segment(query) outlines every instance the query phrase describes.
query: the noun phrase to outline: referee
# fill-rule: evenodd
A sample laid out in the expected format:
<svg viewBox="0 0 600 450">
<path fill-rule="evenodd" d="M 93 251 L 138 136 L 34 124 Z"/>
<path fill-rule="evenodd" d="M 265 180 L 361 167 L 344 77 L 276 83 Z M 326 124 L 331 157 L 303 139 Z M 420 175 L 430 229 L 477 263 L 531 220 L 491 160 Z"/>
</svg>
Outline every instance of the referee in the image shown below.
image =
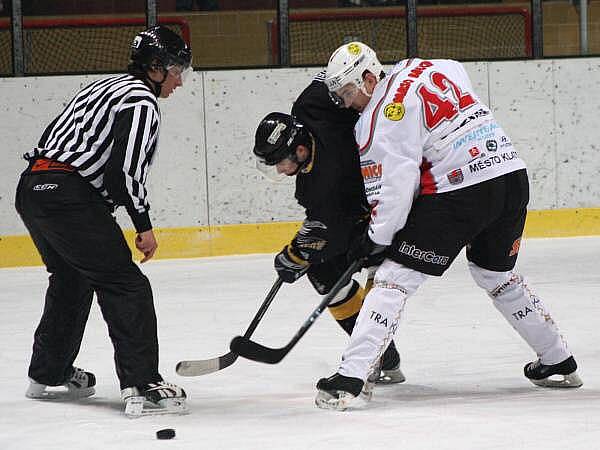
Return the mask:
<svg viewBox="0 0 600 450">
<path fill-rule="evenodd" d="M 46 128 L 36 148 L 23 156 L 30 163 L 21 176 L 16 193 L 16 208 L 27 228 L 50 274 L 43 315 L 34 335 L 33 352 L 28 373 L 31 383 L 25 395 L 31 398 L 82 397 L 94 394 L 95 376 L 72 365 L 79 351 L 93 296 L 95 292 L 114 347 L 114 357 L 123 399 L 139 395 L 157 406 L 163 406 L 173 400 L 185 407 L 185 392 L 177 386 L 164 382 L 158 371 L 158 351 L 157 328 L 152 292 L 149 282 L 134 262 L 122 232 L 112 214 L 117 206 L 125 206 L 137 233 L 135 245 L 143 255 L 142 263 L 152 258 L 157 246 L 148 212 L 149 206 L 145 183 L 157 146 L 160 124 L 160 114 L 157 98 L 166 98 L 183 83 L 183 77 L 191 68 L 191 50 L 177 34 L 165 27 L 156 26 L 139 33 L 133 40 L 128 74 L 98 80 L 82 89 Z M 47 386 L 65 386 L 61 389 L 48 390 Z"/>
</svg>

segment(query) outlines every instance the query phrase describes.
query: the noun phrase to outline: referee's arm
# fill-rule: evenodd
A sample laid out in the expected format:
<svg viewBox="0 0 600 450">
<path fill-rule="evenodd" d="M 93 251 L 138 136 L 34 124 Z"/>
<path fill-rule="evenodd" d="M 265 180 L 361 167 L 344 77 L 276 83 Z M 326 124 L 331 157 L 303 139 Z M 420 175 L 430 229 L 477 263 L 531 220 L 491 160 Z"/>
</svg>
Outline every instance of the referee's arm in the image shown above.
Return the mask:
<svg viewBox="0 0 600 450">
<path fill-rule="evenodd" d="M 121 110 L 115 120 L 114 142 L 111 154 L 105 168 L 104 177 L 104 184 L 110 197 L 116 204 L 125 206 L 137 232 L 140 233 L 153 229 L 148 212 L 149 208 L 145 184 L 147 172 L 153 153 L 158 133 L 158 122 L 157 111 L 151 103 L 143 102 L 134 104 Z"/>
</svg>

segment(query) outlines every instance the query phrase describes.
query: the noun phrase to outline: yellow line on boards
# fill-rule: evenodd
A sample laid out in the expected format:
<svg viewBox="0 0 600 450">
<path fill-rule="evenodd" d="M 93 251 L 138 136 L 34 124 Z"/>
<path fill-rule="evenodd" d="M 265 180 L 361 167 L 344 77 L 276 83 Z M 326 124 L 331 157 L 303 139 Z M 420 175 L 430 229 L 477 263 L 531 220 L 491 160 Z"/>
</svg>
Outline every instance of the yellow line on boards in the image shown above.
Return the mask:
<svg viewBox="0 0 600 450">
<path fill-rule="evenodd" d="M 572 209 L 540 210 L 528 211 L 527 220 L 524 233 L 525 237 L 535 238 L 548 237 L 568 237 L 579 236 L 600 235 L 600 208 L 585 208 L 583 209 Z"/>
<path fill-rule="evenodd" d="M 155 255 L 155 259 L 168 258 L 184 258 L 259 253 L 275 253 L 290 241 L 300 226 L 300 222 L 274 222 L 272 223 L 248 224 L 177 228 L 158 228 L 154 230 L 159 246 Z M 42 265 L 42 261 L 29 235 L 18 235 L 16 236 L 0 236 L 0 267 L 33 266 Z M 125 230 L 124 234 L 136 260 L 140 259 L 141 255 L 134 245 L 135 234 L 134 230 Z"/>
<path fill-rule="evenodd" d="M 260 253 L 275 253 L 289 242 L 300 226 L 300 222 L 274 222 L 268 223 L 176 228 L 159 228 L 154 230 L 159 246 L 155 258 L 183 258 Z M 526 238 L 600 235 L 600 208 L 588 208 L 586 209 L 568 209 L 529 211 L 524 234 Z M 15 236 L 0 236 L 0 267 L 32 266 L 41 265 L 42 262 L 28 234 Z M 125 234 L 135 258 L 139 260 L 140 255 L 133 245 L 135 233 L 128 229 Z"/>
</svg>

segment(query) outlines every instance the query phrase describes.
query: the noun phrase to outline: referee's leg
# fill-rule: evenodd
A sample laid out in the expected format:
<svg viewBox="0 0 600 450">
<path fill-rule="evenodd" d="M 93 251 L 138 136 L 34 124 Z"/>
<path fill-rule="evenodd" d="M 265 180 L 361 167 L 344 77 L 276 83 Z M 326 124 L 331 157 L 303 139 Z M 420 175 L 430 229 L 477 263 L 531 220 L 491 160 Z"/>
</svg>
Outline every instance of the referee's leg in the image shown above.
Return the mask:
<svg viewBox="0 0 600 450">
<path fill-rule="evenodd" d="M 62 384 L 72 373 L 73 363 L 79 351 L 90 309 L 93 295 L 92 287 L 83 276 L 65 261 L 63 257 L 55 251 L 45 237 L 44 229 L 39 227 L 35 207 L 28 199 L 23 199 L 21 182 L 17 192 L 17 208 L 49 273 L 49 283 L 46 293 L 43 313 L 35 332 L 32 355 L 28 373 L 29 377 L 39 383 L 53 386 Z"/>
<path fill-rule="evenodd" d="M 34 182 L 30 177 L 20 199 L 16 200 L 23 205 L 31 204 L 36 214 L 35 221 L 49 245 L 72 268 L 83 277 L 95 292 L 115 350 L 115 364 L 122 388 L 162 379 L 158 371 L 158 350 L 156 318 L 150 284 L 134 262 L 122 232 L 100 195 L 84 180 L 75 173 L 57 181 L 63 192 L 55 198 L 49 194 L 42 202 L 35 199 L 37 193 L 30 188 Z"/>
<path fill-rule="evenodd" d="M 69 213 L 60 219 L 70 230 L 68 247 L 61 247 L 61 251 L 68 254 L 67 259 L 88 281 L 96 293 L 103 317 L 107 324 L 110 337 L 115 351 L 114 358 L 121 388 L 140 385 L 163 379 L 158 372 L 158 351 L 157 324 L 151 287 L 147 278 L 133 261 L 131 252 L 119 226 L 105 205 L 101 203 L 91 203 L 85 210 Z"/>
</svg>

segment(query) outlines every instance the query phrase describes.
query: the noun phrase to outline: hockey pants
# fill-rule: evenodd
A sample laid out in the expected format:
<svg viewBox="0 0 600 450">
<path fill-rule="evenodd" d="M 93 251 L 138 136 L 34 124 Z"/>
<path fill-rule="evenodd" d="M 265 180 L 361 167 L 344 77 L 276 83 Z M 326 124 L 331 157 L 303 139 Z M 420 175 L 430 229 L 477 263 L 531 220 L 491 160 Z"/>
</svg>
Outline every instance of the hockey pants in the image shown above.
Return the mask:
<svg viewBox="0 0 600 450">
<path fill-rule="evenodd" d="M 33 352 L 29 369 L 29 377 L 42 384 L 61 385 L 70 374 L 73 363 L 79 351 L 94 291 L 114 347 L 114 358 L 121 388 L 143 384 L 161 379 L 158 369 L 157 325 L 150 283 L 134 262 L 121 230 L 101 196 L 77 173 L 26 173 L 21 176 L 16 197 L 16 207 L 32 238 L 50 275 L 43 313 L 34 335 Z"/>
</svg>

